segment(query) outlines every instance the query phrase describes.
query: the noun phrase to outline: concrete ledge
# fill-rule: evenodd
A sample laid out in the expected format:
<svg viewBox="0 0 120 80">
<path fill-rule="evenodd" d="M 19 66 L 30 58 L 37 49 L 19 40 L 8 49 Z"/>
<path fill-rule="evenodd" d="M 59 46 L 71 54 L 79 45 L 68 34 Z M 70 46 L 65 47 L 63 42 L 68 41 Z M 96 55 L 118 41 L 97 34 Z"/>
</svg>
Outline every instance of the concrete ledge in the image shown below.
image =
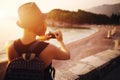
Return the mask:
<svg viewBox="0 0 120 80">
<path fill-rule="evenodd" d="M 79 78 L 78 76 L 77 80 L 102 80 L 104 76 L 114 69 L 119 65 L 120 61 L 120 52 L 118 51 L 108 50 L 97 54 L 81 60 L 82 61 L 86 63 L 87 64 L 91 65 L 95 67 L 94 69 L 90 69 L 92 70 L 90 71 L 85 74 L 79 74 Z"/>
<path fill-rule="evenodd" d="M 105 64 L 98 67 L 92 70 L 86 74 L 82 75 L 78 75 L 80 76 L 75 80 L 101 80 L 110 72 L 116 68 L 120 65 L 120 56 L 118 57 L 114 59 L 113 59 Z"/>
<path fill-rule="evenodd" d="M 78 61 L 78 63 L 77 63 L 73 66 L 67 70 L 66 71 L 60 70 L 56 70 L 56 80 L 102 80 L 103 77 L 118 66 L 119 64 L 120 66 L 120 51 L 114 50 L 108 50 L 101 52 L 97 54 L 87 57 Z"/>
</svg>

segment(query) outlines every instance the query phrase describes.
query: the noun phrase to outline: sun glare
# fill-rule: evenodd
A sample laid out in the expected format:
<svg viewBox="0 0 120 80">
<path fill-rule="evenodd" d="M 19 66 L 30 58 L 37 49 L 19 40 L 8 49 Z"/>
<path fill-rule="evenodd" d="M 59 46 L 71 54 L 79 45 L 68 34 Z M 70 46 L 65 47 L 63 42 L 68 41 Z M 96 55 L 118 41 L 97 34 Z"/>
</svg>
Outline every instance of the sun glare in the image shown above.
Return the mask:
<svg viewBox="0 0 120 80">
<path fill-rule="evenodd" d="M 2 12 L 0 12 L 0 18 L 4 18 L 6 15 L 6 13 Z"/>
</svg>

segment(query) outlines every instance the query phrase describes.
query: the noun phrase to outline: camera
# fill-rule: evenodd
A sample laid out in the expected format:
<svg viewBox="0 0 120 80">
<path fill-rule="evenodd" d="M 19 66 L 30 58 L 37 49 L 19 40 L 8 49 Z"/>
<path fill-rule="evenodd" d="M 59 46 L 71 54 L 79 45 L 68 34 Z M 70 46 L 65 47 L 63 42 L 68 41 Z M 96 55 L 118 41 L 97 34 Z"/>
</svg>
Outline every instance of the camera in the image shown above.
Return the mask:
<svg viewBox="0 0 120 80">
<path fill-rule="evenodd" d="M 53 32 L 50 32 L 47 34 L 51 37 L 49 38 L 54 38 L 52 39 L 56 38 Z"/>
</svg>

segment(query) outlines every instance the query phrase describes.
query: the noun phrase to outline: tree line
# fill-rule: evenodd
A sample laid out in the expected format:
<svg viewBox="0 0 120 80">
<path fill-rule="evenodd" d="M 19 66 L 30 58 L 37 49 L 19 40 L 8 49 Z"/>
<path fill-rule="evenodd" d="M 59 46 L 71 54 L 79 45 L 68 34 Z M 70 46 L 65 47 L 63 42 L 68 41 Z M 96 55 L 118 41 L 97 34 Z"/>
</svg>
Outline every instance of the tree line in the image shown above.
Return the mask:
<svg viewBox="0 0 120 80">
<path fill-rule="evenodd" d="M 88 12 L 81 10 L 76 11 L 78 12 L 65 10 L 57 9 L 55 9 L 51 11 L 47 14 L 47 20 L 49 20 L 63 22 L 74 24 L 120 24 L 120 14 L 113 14 L 109 17 L 105 15 L 100 14 L 96 14 L 89 12 Z"/>
</svg>

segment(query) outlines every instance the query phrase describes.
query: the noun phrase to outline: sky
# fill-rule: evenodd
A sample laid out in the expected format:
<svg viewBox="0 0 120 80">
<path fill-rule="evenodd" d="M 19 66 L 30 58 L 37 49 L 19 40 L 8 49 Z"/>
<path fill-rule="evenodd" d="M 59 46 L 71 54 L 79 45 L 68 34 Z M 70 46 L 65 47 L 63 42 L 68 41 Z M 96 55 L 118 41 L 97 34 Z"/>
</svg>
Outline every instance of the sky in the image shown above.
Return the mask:
<svg viewBox="0 0 120 80">
<path fill-rule="evenodd" d="M 13 16 L 17 16 L 17 10 L 19 6 L 27 2 L 36 2 L 36 3 L 39 7 L 43 13 L 45 13 L 51 11 L 53 9 L 59 8 L 61 9 L 73 11 L 77 11 L 79 9 L 83 9 L 81 10 L 87 9 L 92 7 L 101 5 L 106 4 L 113 4 L 120 3 L 120 0 L 0 0 L 0 18 L 2 17 Z"/>
</svg>

